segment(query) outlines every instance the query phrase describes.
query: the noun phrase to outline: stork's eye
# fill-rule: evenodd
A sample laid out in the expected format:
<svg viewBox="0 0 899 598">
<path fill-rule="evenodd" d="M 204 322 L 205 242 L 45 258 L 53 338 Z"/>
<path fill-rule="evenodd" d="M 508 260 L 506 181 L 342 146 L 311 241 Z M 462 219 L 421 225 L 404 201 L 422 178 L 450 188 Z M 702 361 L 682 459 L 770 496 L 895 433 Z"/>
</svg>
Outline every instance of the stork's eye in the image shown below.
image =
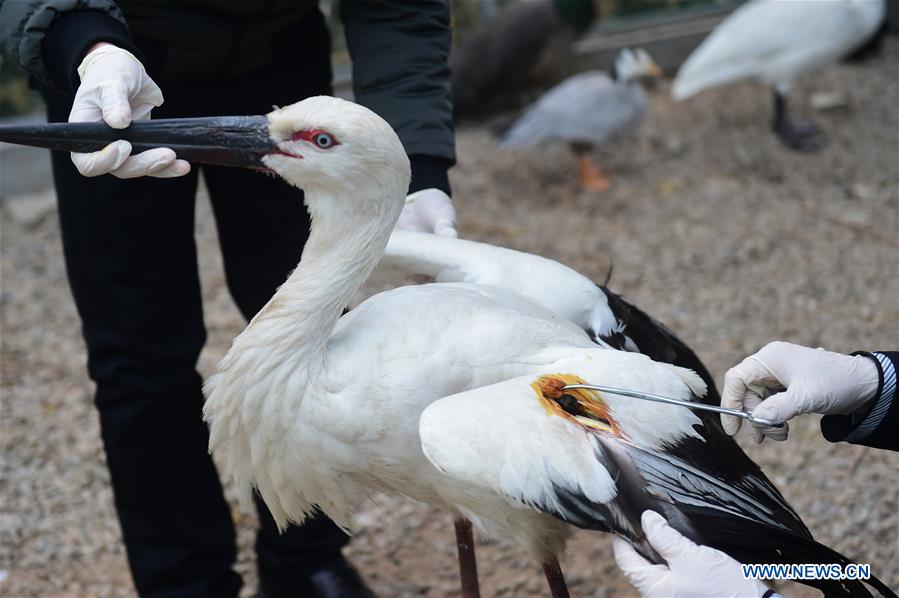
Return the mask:
<svg viewBox="0 0 899 598">
<path fill-rule="evenodd" d="M 312 144 L 321 149 L 328 149 L 340 144 L 330 133 L 322 130 L 301 130 L 291 134 L 291 140 L 296 141 L 304 141 Z"/>
<path fill-rule="evenodd" d="M 330 134 L 321 132 L 316 134 L 313 138 L 313 142 L 320 148 L 325 149 L 332 147 L 334 144 L 334 139 Z"/>
</svg>

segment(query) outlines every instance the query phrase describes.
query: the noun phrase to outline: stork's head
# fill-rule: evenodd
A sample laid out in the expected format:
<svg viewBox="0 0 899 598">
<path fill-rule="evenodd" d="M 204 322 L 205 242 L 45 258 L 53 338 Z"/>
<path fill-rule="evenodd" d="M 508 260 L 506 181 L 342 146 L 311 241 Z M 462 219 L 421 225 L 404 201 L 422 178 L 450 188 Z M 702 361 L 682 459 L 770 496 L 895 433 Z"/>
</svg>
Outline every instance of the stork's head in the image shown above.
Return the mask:
<svg viewBox="0 0 899 598">
<path fill-rule="evenodd" d="M 615 60 L 615 72 L 616 78 L 622 81 L 630 81 L 644 79 L 652 79 L 660 77 L 663 74 L 661 69 L 646 51 L 641 48 L 630 49 L 626 48 L 619 52 Z"/>
<path fill-rule="evenodd" d="M 294 186 L 311 191 L 339 192 L 356 190 L 356 195 L 370 189 L 394 189 L 400 198 L 404 196 L 409 182 L 409 162 L 399 138 L 393 130 L 383 119 L 367 108 L 338 98 L 321 96 L 310 98 L 283 108 L 276 109 L 268 115 L 268 133 L 277 148 L 262 158 L 262 164 Z"/>
</svg>

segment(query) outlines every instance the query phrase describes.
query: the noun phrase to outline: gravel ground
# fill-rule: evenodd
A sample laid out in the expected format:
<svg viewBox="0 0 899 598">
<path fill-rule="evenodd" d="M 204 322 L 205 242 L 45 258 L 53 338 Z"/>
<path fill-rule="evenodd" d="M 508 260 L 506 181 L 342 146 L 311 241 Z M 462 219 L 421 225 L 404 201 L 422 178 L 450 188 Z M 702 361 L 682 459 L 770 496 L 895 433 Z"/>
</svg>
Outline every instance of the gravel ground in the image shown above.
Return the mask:
<svg viewBox="0 0 899 598">
<path fill-rule="evenodd" d="M 697 351 L 719 380 L 726 368 L 774 337 L 844 351 L 896 347 L 899 322 L 897 189 L 899 185 L 897 42 L 892 40 L 881 57 L 867 64 L 835 66 L 807 79 L 795 95 L 798 111 L 808 113 L 828 131 L 831 145 L 818 156 L 788 154 L 767 131 L 769 100 L 767 90 L 748 84 L 704 94 L 682 105 L 670 102 L 665 85 L 655 91 L 648 123 L 636 134 L 596 153 L 613 175 L 613 190 L 599 197 L 576 190 L 574 165 L 564 148 L 548 147 L 526 153 L 497 153 L 487 131 L 468 127 L 459 131 L 459 164 L 452 175 L 464 236 L 530 251 L 560 260 L 599 280 L 614 261 L 612 286 L 679 332 Z M 0 594 L 7 596 L 116 596 L 133 594 L 114 513 L 78 322 L 67 287 L 55 214 L 46 197 L 7 198 L 2 211 L 2 479 L 0 483 Z M 745 445 L 821 541 L 865 563 L 893 588 L 899 588 L 899 462 L 896 455 L 822 441 L 813 416 L 797 421 L 788 444 Z M 382 497 L 359 513 L 359 532 L 347 552 L 381 596 L 458 595 L 451 523 L 447 515 L 397 497 Z M 210 340 L 199 365 L 206 375 L 243 325 L 225 290 L 211 215 L 204 197 L 199 203 L 197 231 Z M 563 565 L 575 595 L 622 596 L 635 594 L 612 560 L 609 537 L 579 532 Z M 484 595 L 535 596 L 547 594 L 539 569 L 516 547 L 504 543 L 478 545 Z M 251 546 L 254 519 L 235 510 L 241 549 L 239 565 L 249 588 L 255 587 Z M 820 113 L 803 108 L 814 91 L 847 91 L 849 106 Z M 787 587 L 789 595 L 810 595 L 806 590 Z"/>
</svg>

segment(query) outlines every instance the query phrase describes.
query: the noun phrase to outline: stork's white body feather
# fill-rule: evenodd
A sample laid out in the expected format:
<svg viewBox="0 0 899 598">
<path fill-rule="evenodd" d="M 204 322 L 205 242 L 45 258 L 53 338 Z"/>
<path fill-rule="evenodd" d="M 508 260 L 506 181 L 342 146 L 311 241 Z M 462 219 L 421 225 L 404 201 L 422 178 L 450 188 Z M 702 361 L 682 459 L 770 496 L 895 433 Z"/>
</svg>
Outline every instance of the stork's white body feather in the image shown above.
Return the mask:
<svg viewBox="0 0 899 598">
<path fill-rule="evenodd" d="M 798 78 L 851 52 L 875 33 L 885 14 L 885 2 L 880 0 L 753 0 L 736 10 L 717 27 L 683 63 L 672 86 L 672 94 L 675 99 L 684 99 L 706 89 L 753 77 L 775 87 L 782 93 L 786 93 Z"/>
</svg>

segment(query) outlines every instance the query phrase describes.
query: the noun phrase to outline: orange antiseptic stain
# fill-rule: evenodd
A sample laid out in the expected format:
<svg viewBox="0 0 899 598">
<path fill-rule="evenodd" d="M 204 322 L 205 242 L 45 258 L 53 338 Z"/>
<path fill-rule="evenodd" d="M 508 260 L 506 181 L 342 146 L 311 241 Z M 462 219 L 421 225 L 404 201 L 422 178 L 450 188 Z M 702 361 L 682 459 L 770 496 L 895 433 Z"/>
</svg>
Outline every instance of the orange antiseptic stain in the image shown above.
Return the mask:
<svg viewBox="0 0 899 598">
<path fill-rule="evenodd" d="M 574 396 L 579 399 L 584 398 L 593 399 L 585 396 L 587 392 L 591 393 L 594 391 L 571 390 L 567 391 L 562 389 L 567 385 L 578 384 L 585 384 L 584 380 L 578 376 L 569 374 L 553 374 L 549 375 L 541 375 L 531 384 L 541 401 L 548 414 L 552 415 L 567 414 L 555 401 L 560 398 L 565 394 L 569 394 Z"/>
<path fill-rule="evenodd" d="M 587 384 L 584 380 L 578 376 L 570 374 L 552 374 L 539 376 L 531 385 L 535 390 L 547 414 L 562 417 L 584 427 L 589 427 L 570 413 L 562 408 L 556 401 L 566 394 L 572 396 L 579 404 L 588 419 L 595 420 L 597 425 L 601 425 L 605 421 L 613 434 L 622 435 L 617 423 L 599 392 L 587 389 L 578 389 L 562 390 L 565 386 L 575 384 Z"/>
<path fill-rule="evenodd" d="M 559 399 L 564 393 L 563 389 L 566 384 L 567 383 L 557 378 L 553 378 L 549 377 L 541 381 L 541 388 L 543 396 L 550 399 Z"/>
</svg>

